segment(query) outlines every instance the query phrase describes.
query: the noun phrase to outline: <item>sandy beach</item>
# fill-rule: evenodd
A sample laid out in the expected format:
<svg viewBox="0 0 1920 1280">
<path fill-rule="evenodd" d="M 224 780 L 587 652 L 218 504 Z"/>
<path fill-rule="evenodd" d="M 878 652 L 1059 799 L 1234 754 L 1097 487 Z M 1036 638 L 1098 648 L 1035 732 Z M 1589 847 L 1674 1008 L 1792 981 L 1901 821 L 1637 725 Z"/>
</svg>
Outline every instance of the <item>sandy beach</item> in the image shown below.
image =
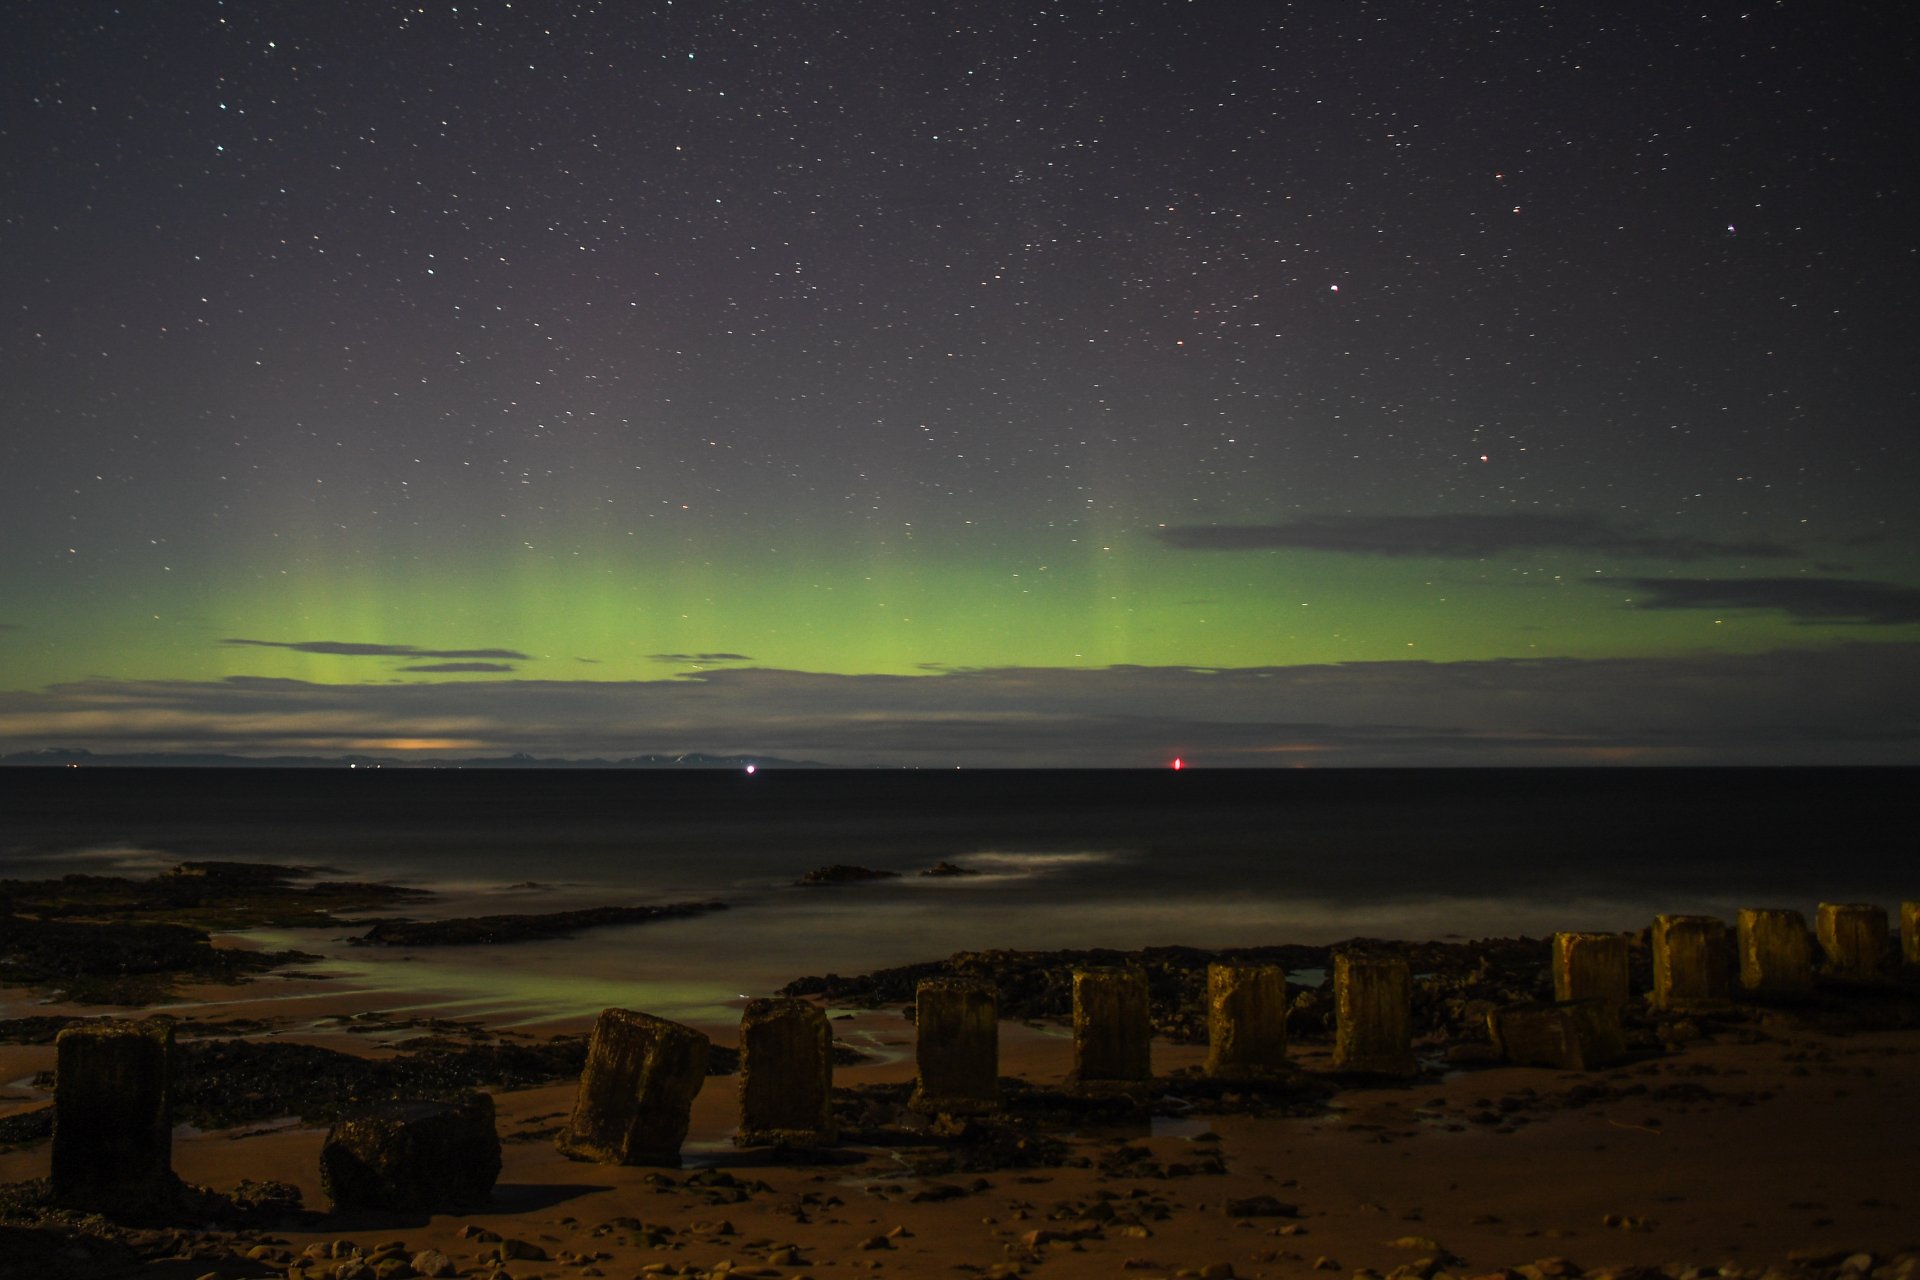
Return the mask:
<svg viewBox="0 0 1920 1280">
<path fill-rule="evenodd" d="M 1427 1069 L 1412 1083 L 1342 1088 L 1286 1106 L 1181 1099 L 1179 1082 L 1196 1076 L 1205 1046 L 1154 1042 L 1152 1067 L 1173 1100 L 1150 1123 L 1065 1125 L 1054 1157 L 1012 1167 L 922 1172 L 938 1143 L 917 1146 L 911 1120 L 880 1146 L 852 1141 L 816 1160 L 734 1148 L 737 1078 L 711 1076 L 697 1097 L 680 1171 L 607 1166 L 565 1160 L 551 1141 L 573 1106 L 575 1081 L 493 1092 L 505 1162 L 488 1207 L 466 1215 L 327 1214 L 317 1166 L 326 1128 L 289 1121 L 174 1134 L 173 1167 L 186 1182 L 223 1191 L 248 1178 L 297 1186 L 308 1213 L 266 1227 L 196 1233 L 189 1221 L 129 1236 L 147 1275 L 408 1275 L 418 1254 L 436 1252 L 461 1276 L 838 1275 L 1238 1276 L 1563 1274 L 1699 1267 L 1734 1276 L 1778 1269 L 1899 1279 L 1913 1274 L 1920 1222 L 1911 1158 L 1920 1123 L 1920 1030 L 1862 1030 L 1781 1010 L 1746 1009 L 1700 1022 L 1690 1042 L 1588 1073 L 1488 1065 Z M 263 1036 L 379 1058 L 405 1036 L 315 1030 L 327 1016 L 378 1013 L 369 997 L 331 999 L 324 982 L 270 977 L 247 986 L 183 992 L 216 999 L 205 1018 L 256 1020 Z M 880 1111 L 913 1076 L 913 1025 L 894 1008 L 835 1013 L 834 1036 L 868 1057 L 835 1073 L 836 1090 L 876 1093 Z M 1002 1077 L 1056 1089 L 1069 1068 L 1071 1043 L 1063 1027 L 1001 1023 Z M 52 1044 L 0 1044 L 0 1121 L 48 1101 L 35 1075 L 53 1067 Z M 64 1262 L 23 1262 L 44 1238 L 0 1261 L 0 1275 L 114 1274 L 108 1255 L 53 1251 Z M 40 1140 L 0 1151 L 0 1183 L 46 1177 L 50 1144 Z M 1307 1082 L 1326 1078 L 1328 1044 L 1306 1039 L 1288 1051 Z M 520 1040 L 589 1030 L 583 1023 L 512 1031 Z M 724 1046 L 737 1028 L 701 1027 Z M 49 1004 L 36 1014 L 99 1013 Z M 183 1041 L 198 1031 L 191 1015 L 177 1026 Z"/>
</svg>

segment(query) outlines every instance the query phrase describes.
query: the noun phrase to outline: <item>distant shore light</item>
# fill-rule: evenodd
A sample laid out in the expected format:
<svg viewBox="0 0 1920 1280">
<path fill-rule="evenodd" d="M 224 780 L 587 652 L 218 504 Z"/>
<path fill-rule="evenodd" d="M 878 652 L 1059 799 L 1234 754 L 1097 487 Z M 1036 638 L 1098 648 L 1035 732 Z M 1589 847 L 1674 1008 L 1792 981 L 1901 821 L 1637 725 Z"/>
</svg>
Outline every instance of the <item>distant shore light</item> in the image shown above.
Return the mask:
<svg viewBox="0 0 1920 1280">
<path fill-rule="evenodd" d="M 1176 756 L 1172 763 L 1171 768 L 1176 771 L 1181 771 L 1184 767 L 1184 763 L 1183 759 Z"/>
</svg>

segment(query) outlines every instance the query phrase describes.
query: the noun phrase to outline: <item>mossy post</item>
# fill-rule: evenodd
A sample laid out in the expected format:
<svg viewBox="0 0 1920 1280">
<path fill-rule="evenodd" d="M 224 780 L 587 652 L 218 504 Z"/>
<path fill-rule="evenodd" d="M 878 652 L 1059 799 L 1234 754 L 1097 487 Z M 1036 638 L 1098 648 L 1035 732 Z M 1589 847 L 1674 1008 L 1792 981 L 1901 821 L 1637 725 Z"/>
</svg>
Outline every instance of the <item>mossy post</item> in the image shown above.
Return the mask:
<svg viewBox="0 0 1920 1280">
<path fill-rule="evenodd" d="M 748 1003 L 740 1025 L 740 1128 L 734 1140 L 738 1145 L 814 1148 L 832 1146 L 837 1137 L 832 1108 L 832 1034 L 823 1008 L 798 998 L 765 998 Z"/>
<path fill-rule="evenodd" d="M 632 1010 L 604 1009 L 595 1024 L 570 1123 L 555 1144 L 569 1158 L 612 1164 L 679 1167 L 681 1146 L 689 1127 L 692 1101 L 705 1079 L 709 1043 L 706 1036 L 680 1024 Z"/>
<path fill-rule="evenodd" d="M 1653 986 L 1651 1001 L 1654 1008 L 1668 1011 L 1724 1005 L 1731 999 L 1731 956 L 1725 922 L 1715 917 L 1677 914 L 1657 916 L 1651 931 Z"/>
<path fill-rule="evenodd" d="M 1251 1078 L 1275 1075 L 1285 1071 L 1287 1002 L 1285 972 L 1279 965 L 1211 963 L 1207 971 L 1207 1007 L 1208 1053 L 1205 1064 L 1206 1075 L 1217 1078 Z"/>
<path fill-rule="evenodd" d="M 1562 1002 L 1590 999 L 1606 999 L 1619 1007 L 1625 1005 L 1629 995 L 1627 939 L 1622 933 L 1560 932 L 1553 936 L 1552 972 L 1555 1001 Z"/>
<path fill-rule="evenodd" d="M 1806 993 L 1812 989 L 1812 946 L 1803 915 L 1799 911 L 1784 909 L 1741 908 L 1736 923 L 1741 986 L 1747 994 L 1761 996 L 1792 996 Z"/>
<path fill-rule="evenodd" d="M 1148 988 L 1145 974 L 1137 969 L 1075 971 L 1072 978 L 1073 1020 L 1073 1066 L 1068 1082 L 1074 1086 L 1141 1084 L 1151 1078 L 1151 1026 Z"/>
<path fill-rule="evenodd" d="M 997 992 L 985 983 L 961 979 L 935 978 L 921 980 L 916 986 L 916 1085 L 908 1105 L 916 1112 L 965 1114 L 992 1111 L 999 1106 L 997 1011 Z"/>
<path fill-rule="evenodd" d="M 1888 914 L 1883 907 L 1870 904 L 1820 903 L 1816 915 L 1816 934 L 1824 960 L 1824 972 L 1832 977 L 1857 981 L 1868 981 L 1880 977 L 1889 944 Z"/>
<path fill-rule="evenodd" d="M 1920 900 L 1902 902 L 1901 909 L 1902 958 L 1905 964 L 1911 967 L 1920 967 Z"/>
<path fill-rule="evenodd" d="M 1411 977 L 1407 961 L 1403 957 L 1341 951 L 1334 958 L 1336 1036 L 1332 1064 L 1335 1070 L 1408 1076 L 1418 1070 L 1411 1049 Z"/>
<path fill-rule="evenodd" d="M 139 1021 L 100 1020 L 67 1027 L 56 1036 L 54 1127 L 51 1156 L 51 1188 L 58 1203 L 77 1208 L 115 1208 L 163 1201 L 177 1184 L 171 1169 L 171 1116 L 174 1033 L 171 1019 L 152 1018 Z"/>
</svg>

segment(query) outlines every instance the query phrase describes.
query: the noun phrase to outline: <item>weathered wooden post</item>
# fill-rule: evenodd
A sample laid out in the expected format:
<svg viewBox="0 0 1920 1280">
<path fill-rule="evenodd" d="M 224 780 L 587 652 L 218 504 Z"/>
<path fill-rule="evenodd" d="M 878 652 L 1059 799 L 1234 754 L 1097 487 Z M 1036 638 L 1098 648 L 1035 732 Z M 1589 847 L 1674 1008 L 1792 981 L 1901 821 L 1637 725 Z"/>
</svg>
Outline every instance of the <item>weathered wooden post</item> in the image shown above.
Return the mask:
<svg viewBox="0 0 1920 1280">
<path fill-rule="evenodd" d="M 989 984 L 962 979 L 932 978 L 919 981 L 916 990 L 916 1086 L 908 1104 L 911 1110 L 929 1114 L 986 1112 L 999 1106 L 997 993 Z"/>
<path fill-rule="evenodd" d="M 1736 925 L 1741 987 L 1749 994 L 1767 996 L 1802 994 L 1812 989 L 1812 950 L 1803 915 L 1798 910 L 1743 908 L 1738 913 Z"/>
<path fill-rule="evenodd" d="M 1332 1063 L 1336 1070 L 1398 1075 L 1412 1074 L 1418 1069 L 1411 1050 L 1411 978 L 1407 961 L 1402 957 L 1343 952 L 1334 956 L 1336 1037 Z"/>
<path fill-rule="evenodd" d="M 1907 966 L 1920 966 L 1920 900 L 1903 901 L 1901 910 L 1902 957 Z"/>
<path fill-rule="evenodd" d="M 1558 932 L 1553 937 L 1552 975 L 1556 1002 L 1563 1002 L 1586 999 L 1603 999 L 1624 1007 L 1629 995 L 1627 939 L 1622 933 Z"/>
<path fill-rule="evenodd" d="M 681 1147 L 689 1127 L 692 1101 L 704 1082 L 709 1042 L 706 1036 L 680 1024 L 632 1010 L 613 1008 L 603 1011 L 596 1022 L 570 1123 L 555 1144 L 568 1157 L 609 1164 L 679 1167 Z"/>
<path fill-rule="evenodd" d="M 150 1018 L 139 1021 L 101 1020 L 67 1027 L 56 1036 L 54 1124 L 51 1157 L 51 1185 L 57 1202 L 79 1208 L 107 1208 L 151 1203 L 164 1199 L 177 1184 L 171 1169 L 171 1114 L 174 1029 L 170 1019 Z"/>
<path fill-rule="evenodd" d="M 1516 1064 L 1570 1070 L 1588 1070 L 1609 1064 L 1625 1056 L 1626 1046 L 1617 1005 L 1608 999 L 1592 998 L 1568 1002 L 1515 1004 L 1494 1010 L 1487 1015 L 1490 1038 L 1504 1059 Z"/>
<path fill-rule="evenodd" d="M 1279 965 L 1211 963 L 1207 970 L 1208 1054 L 1205 1065 L 1206 1075 L 1218 1078 L 1247 1078 L 1273 1075 L 1286 1070 L 1287 995 L 1284 970 Z"/>
<path fill-rule="evenodd" d="M 1731 999 L 1731 959 L 1725 922 L 1709 916 L 1671 914 L 1657 916 L 1651 932 L 1653 987 L 1651 1002 L 1654 1008 L 1668 1011 L 1722 1005 Z"/>
<path fill-rule="evenodd" d="M 1816 931 L 1826 973 L 1834 977 L 1859 981 L 1876 979 L 1880 976 L 1889 941 L 1888 916 L 1884 908 L 1870 904 L 1820 903 L 1816 915 Z"/>
<path fill-rule="evenodd" d="M 1143 1083 L 1151 1078 L 1151 1025 L 1148 985 L 1143 971 L 1127 970 L 1074 971 L 1072 982 L 1073 1008 L 1073 1066 L 1068 1082 L 1076 1087 Z"/>
<path fill-rule="evenodd" d="M 747 1146 L 823 1147 L 833 1145 L 838 1137 L 832 1109 L 832 1035 L 824 1010 L 809 1001 L 792 998 L 753 999 L 741 1019 L 739 1091 L 741 1122 L 735 1143 Z"/>
</svg>

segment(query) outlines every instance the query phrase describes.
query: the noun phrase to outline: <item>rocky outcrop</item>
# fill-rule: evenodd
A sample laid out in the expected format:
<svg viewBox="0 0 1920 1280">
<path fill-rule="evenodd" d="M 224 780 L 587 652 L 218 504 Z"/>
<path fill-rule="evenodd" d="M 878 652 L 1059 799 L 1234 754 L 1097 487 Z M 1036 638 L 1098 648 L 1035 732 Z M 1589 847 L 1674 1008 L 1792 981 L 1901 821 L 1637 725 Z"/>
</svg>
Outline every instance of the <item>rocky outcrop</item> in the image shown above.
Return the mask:
<svg viewBox="0 0 1920 1280">
<path fill-rule="evenodd" d="M 681 919 L 725 909 L 727 904 L 716 900 L 645 906 L 604 907 L 535 914 L 508 914 L 427 921 L 383 920 L 354 941 L 356 945 L 427 946 L 495 945 L 568 936 L 590 928 L 641 924 L 664 920 Z"/>
</svg>

